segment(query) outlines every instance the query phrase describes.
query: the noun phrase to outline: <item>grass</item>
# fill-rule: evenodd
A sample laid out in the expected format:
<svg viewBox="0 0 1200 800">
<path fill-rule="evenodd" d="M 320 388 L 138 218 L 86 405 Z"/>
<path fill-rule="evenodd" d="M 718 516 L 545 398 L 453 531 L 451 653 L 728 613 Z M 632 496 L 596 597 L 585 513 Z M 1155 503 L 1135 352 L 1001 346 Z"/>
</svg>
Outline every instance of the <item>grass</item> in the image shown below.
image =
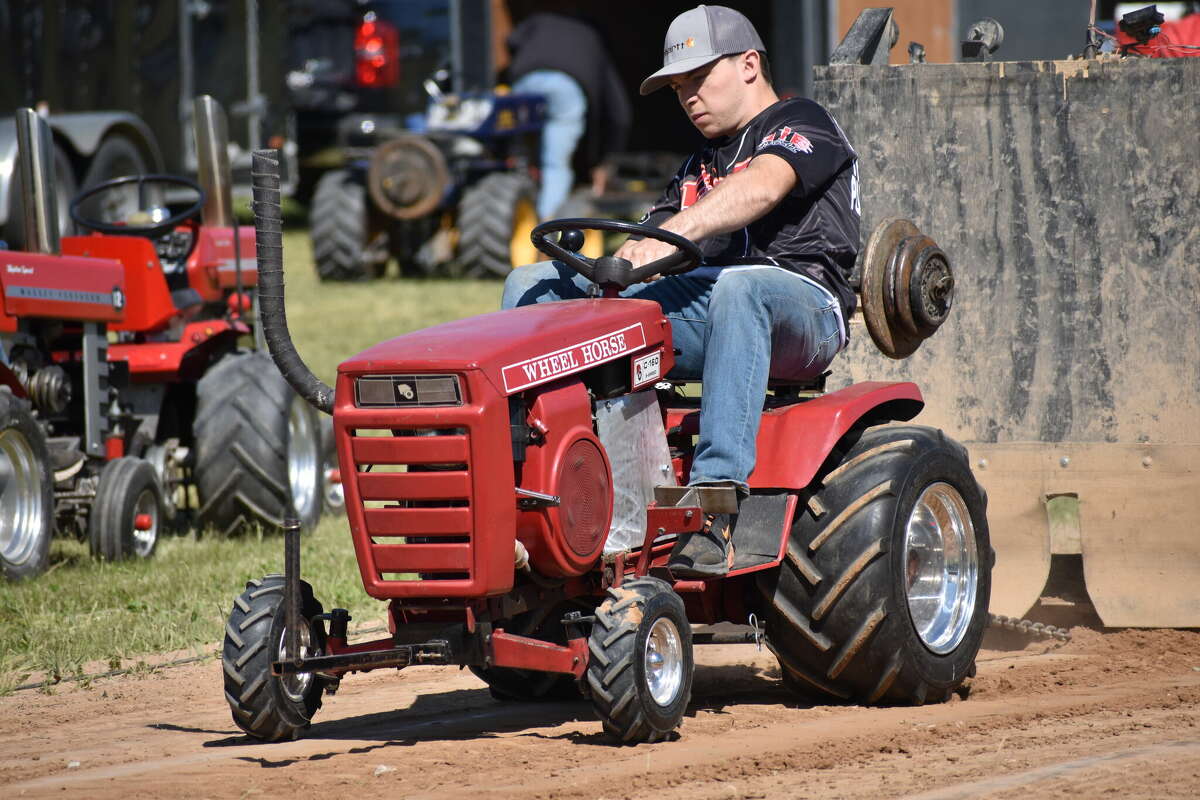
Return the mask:
<svg viewBox="0 0 1200 800">
<path fill-rule="evenodd" d="M 155 653 L 183 650 L 207 655 L 218 645 L 233 600 L 249 578 L 282 571 L 282 538 L 272 534 L 231 538 L 192 534 L 162 540 L 153 559 L 110 564 L 91 560 L 86 544 L 61 538 L 53 543 L 50 572 L 36 579 L 16 584 L 0 584 L 0 694 L 26 681 L 33 672 L 50 677 L 82 674 L 90 662 L 106 662 L 111 669 L 134 665 Z M 286 232 L 284 242 L 288 318 L 297 348 L 314 373 L 331 383 L 339 362 L 377 342 L 422 327 L 495 309 L 499 303 L 500 283 L 492 281 L 386 279 L 362 284 L 320 284 L 316 278 L 306 233 Z M 329 516 L 305 539 L 302 550 L 303 572 L 325 607 L 348 607 L 357 623 L 381 618 L 384 605 L 364 594 L 344 516 Z"/>
</svg>

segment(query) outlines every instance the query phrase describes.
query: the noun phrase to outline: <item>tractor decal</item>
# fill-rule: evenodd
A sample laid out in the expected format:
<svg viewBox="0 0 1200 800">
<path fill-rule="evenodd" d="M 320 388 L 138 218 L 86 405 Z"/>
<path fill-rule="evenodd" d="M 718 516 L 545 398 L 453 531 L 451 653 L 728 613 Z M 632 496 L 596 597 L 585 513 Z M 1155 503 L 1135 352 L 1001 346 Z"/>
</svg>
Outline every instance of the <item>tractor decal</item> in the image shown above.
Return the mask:
<svg viewBox="0 0 1200 800">
<path fill-rule="evenodd" d="M 505 366 L 502 370 L 505 390 L 511 393 L 615 359 L 646 345 L 645 333 L 640 322 L 608 334 Z"/>
<path fill-rule="evenodd" d="M 44 287 L 20 286 L 11 286 L 4 289 L 9 297 L 42 300 L 51 300 L 63 302 L 93 304 L 108 306 L 112 303 L 114 295 L 108 292 L 93 292 L 69 289 L 63 289 Z"/>
<path fill-rule="evenodd" d="M 636 389 L 646 384 L 657 381 L 661 375 L 662 350 L 659 350 L 634 360 L 632 369 L 633 373 L 632 388 Z"/>
</svg>

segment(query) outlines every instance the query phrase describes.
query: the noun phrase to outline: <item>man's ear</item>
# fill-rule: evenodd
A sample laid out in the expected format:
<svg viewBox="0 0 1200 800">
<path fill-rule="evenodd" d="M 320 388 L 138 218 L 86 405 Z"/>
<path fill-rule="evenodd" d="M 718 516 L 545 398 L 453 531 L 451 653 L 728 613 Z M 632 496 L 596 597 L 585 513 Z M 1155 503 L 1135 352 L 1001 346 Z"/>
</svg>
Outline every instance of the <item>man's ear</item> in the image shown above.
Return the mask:
<svg viewBox="0 0 1200 800">
<path fill-rule="evenodd" d="M 739 65 L 742 74 L 742 78 L 745 83 L 750 83 L 754 80 L 756 76 L 761 79 L 761 62 L 759 53 L 755 50 L 749 50 L 742 53 L 739 58 Z"/>
</svg>

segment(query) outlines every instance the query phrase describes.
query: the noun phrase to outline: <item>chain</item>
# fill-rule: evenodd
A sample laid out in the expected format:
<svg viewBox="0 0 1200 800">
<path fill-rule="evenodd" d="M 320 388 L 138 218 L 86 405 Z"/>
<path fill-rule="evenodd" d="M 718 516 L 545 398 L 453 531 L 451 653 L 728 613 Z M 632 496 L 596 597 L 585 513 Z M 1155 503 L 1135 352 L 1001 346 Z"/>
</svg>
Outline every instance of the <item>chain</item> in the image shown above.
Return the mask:
<svg viewBox="0 0 1200 800">
<path fill-rule="evenodd" d="M 1023 619 L 994 614 L 990 614 L 990 624 L 995 627 L 1005 628 L 1028 636 L 1032 638 L 1056 639 L 1065 642 L 1070 641 L 1071 637 L 1070 633 L 1067 629 Z"/>
</svg>

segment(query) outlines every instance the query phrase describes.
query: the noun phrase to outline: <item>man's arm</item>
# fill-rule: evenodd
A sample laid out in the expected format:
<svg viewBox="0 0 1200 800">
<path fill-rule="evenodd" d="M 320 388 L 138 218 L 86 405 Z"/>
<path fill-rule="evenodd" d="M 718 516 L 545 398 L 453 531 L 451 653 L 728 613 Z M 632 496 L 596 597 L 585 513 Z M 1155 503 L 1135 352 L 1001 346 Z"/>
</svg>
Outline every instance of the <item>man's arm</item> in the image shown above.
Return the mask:
<svg viewBox="0 0 1200 800">
<path fill-rule="evenodd" d="M 695 241 L 740 229 L 764 216 L 791 192 L 796 185 L 797 177 L 793 167 L 782 158 L 769 154 L 761 154 L 753 159 L 747 168 L 723 178 L 719 184 L 693 205 L 667 219 L 659 227 Z M 637 241 L 626 241 L 614 255 L 630 260 L 636 267 L 666 256 L 675 250 L 673 246 L 648 238 Z"/>
</svg>

